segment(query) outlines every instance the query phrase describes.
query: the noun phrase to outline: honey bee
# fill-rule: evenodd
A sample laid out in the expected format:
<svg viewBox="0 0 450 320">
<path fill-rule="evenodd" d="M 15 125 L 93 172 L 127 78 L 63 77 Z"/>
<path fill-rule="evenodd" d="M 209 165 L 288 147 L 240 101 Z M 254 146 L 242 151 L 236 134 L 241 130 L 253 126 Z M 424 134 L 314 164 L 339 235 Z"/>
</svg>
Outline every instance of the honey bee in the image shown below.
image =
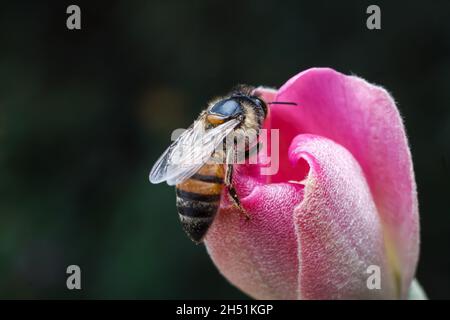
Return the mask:
<svg viewBox="0 0 450 320">
<path fill-rule="evenodd" d="M 245 147 L 243 151 L 245 160 L 260 151 L 261 145 L 257 140 L 258 132 L 262 127 L 268 111 L 266 103 L 257 95 L 254 87 L 241 85 L 226 96 L 213 100 L 188 129 L 179 136 L 166 150 L 153 166 L 149 176 L 150 182 L 155 183 L 166 182 L 170 185 L 175 185 L 176 191 L 176 204 L 182 226 L 190 239 L 196 243 L 202 242 L 217 213 L 223 189 L 226 188 L 232 202 L 248 219 L 249 215 L 242 206 L 233 184 L 233 165 L 237 157 L 242 155 L 242 150 L 238 150 L 235 144 L 224 150 L 223 144 L 227 139 L 238 140 L 244 137 Z M 249 132 L 256 132 L 256 139 L 249 139 Z"/>
</svg>

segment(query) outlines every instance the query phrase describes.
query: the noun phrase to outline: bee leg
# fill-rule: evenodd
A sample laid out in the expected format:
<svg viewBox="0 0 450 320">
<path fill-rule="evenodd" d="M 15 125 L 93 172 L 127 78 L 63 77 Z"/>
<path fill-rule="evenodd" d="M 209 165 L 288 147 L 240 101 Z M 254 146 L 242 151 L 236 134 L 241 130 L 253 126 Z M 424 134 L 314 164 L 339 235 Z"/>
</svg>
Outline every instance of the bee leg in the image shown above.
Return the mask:
<svg viewBox="0 0 450 320">
<path fill-rule="evenodd" d="M 250 216 L 247 212 L 242 206 L 236 191 L 233 185 L 232 186 L 233 165 L 228 163 L 227 167 L 225 179 L 224 183 L 227 188 L 230 198 L 235 206 L 244 214 L 246 219 L 249 220 Z"/>
</svg>

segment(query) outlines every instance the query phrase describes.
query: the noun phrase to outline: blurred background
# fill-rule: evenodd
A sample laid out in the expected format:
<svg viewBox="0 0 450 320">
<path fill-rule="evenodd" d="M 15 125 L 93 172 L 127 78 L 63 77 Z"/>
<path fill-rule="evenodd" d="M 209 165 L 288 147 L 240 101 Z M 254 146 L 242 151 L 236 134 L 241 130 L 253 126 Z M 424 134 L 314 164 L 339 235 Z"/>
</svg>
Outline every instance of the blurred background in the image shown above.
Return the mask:
<svg viewBox="0 0 450 320">
<path fill-rule="evenodd" d="M 418 278 L 431 299 L 450 298 L 450 64 L 450 2 L 375 1 L 282 1 L 202 1 L 141 1 L 90 1 L 1 1 L 0 8 L 0 298 L 247 298 L 223 278 L 212 264 L 203 246 L 194 246 L 181 229 L 175 207 L 174 189 L 165 185 L 150 185 L 147 175 L 153 163 L 169 143 L 172 129 L 187 127 L 211 97 L 225 93 L 237 83 L 260 84 L 278 87 L 299 71 L 315 66 L 328 66 L 347 74 L 357 74 L 374 83 L 382 84 L 394 95 L 405 121 L 411 145 L 419 194 L 422 242 Z M 82 271 L 82 291 L 66 290 L 66 266 L 78 264 Z M 382 30 L 371 31 L 366 28 L 366 7 L 377 3 L 381 8 Z M 81 7 L 81 30 L 71 31 L 66 28 L 66 7 L 75 3 Z"/>
</svg>

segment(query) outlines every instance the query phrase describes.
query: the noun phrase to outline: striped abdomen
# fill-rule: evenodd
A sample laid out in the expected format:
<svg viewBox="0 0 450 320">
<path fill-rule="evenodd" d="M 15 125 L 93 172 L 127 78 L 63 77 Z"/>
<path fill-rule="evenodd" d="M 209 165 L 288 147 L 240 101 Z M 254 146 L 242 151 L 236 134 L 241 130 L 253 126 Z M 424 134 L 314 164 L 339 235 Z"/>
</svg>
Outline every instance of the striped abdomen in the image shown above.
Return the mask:
<svg viewBox="0 0 450 320">
<path fill-rule="evenodd" d="M 223 188 L 224 170 L 222 165 L 211 165 L 207 164 L 200 169 L 194 176 L 180 184 L 176 185 L 177 207 L 180 218 L 183 228 L 188 235 L 194 242 L 198 243 L 202 241 L 213 221 L 219 207 L 221 194 Z"/>
</svg>

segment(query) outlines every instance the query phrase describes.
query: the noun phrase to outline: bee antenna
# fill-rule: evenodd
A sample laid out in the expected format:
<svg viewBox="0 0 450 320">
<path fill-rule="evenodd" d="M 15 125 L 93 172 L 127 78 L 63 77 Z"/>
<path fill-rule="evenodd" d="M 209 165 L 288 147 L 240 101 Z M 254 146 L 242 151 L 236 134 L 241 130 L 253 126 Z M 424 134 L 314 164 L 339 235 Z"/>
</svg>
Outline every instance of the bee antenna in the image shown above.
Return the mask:
<svg viewBox="0 0 450 320">
<path fill-rule="evenodd" d="M 297 103 L 293 102 L 287 102 L 273 101 L 275 102 L 270 102 L 267 104 L 274 104 L 289 105 L 293 105 L 297 106 Z"/>
</svg>

